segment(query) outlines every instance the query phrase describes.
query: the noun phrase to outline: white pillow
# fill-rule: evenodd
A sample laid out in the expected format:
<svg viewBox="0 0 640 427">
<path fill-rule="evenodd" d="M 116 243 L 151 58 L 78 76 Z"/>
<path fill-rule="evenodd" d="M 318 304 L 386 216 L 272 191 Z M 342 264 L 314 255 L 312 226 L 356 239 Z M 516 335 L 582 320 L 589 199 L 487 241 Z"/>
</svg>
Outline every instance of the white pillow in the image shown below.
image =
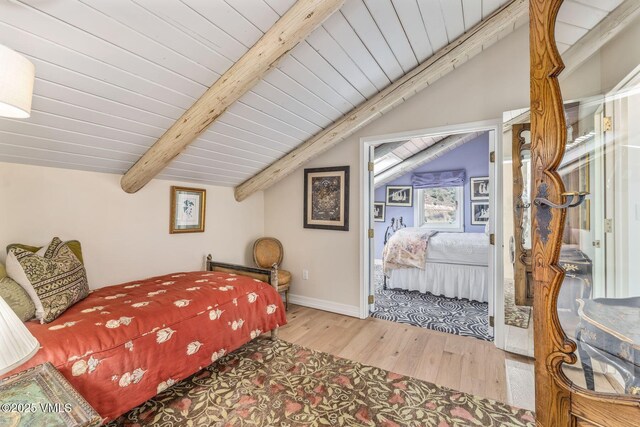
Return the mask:
<svg viewBox="0 0 640 427">
<path fill-rule="evenodd" d="M 17 259 L 13 251 L 9 251 L 6 261 L 6 267 L 7 275 L 21 286 L 29 296 L 35 305 L 36 311 L 36 318 L 41 319 L 44 314 L 44 308 L 34 288 L 26 275 L 24 270 Z M 38 255 L 43 256 L 39 253 L 44 249 L 46 252 L 46 246 L 37 252 Z"/>
</svg>

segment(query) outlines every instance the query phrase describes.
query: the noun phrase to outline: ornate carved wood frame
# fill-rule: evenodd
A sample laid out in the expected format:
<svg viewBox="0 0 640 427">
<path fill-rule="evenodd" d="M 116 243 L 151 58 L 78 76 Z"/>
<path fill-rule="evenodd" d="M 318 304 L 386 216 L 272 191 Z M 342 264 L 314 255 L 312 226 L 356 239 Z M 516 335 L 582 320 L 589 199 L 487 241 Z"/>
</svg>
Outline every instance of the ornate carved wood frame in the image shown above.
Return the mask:
<svg viewBox="0 0 640 427">
<path fill-rule="evenodd" d="M 525 138 L 521 135 L 526 131 L 530 131 L 530 123 L 522 123 L 512 125 L 512 169 L 513 181 L 514 235 L 514 275 L 515 301 L 516 305 L 525 306 L 531 306 L 533 303 L 533 290 L 531 250 L 524 247 L 523 235 L 524 233 L 524 214 L 526 209 L 531 206 L 531 201 L 523 201 L 522 196 L 527 185 L 531 187 L 531 182 L 525 184 L 522 172 L 522 152 L 531 149 L 531 144 L 526 142 Z"/>
<path fill-rule="evenodd" d="M 592 392 L 576 387 L 562 372 L 562 363 L 575 363 L 576 357 L 574 353 L 576 346 L 563 332 L 557 314 L 557 298 L 565 274 L 558 262 L 565 219 L 565 209 L 533 205 L 532 243 L 534 290 L 534 317 L 536 380 L 536 411 L 537 425 L 545 427 L 565 427 L 596 426 L 609 427 L 634 425 L 640 421 L 640 401 L 637 396 L 616 396 Z M 556 18 L 563 0 L 530 0 L 530 26 L 531 128 L 533 179 L 533 197 L 545 198 L 557 204 L 563 203 L 564 185 L 557 171 L 564 154 L 566 139 L 566 127 L 563 103 L 558 77 L 564 66 L 557 48 L 554 35 Z"/>
</svg>

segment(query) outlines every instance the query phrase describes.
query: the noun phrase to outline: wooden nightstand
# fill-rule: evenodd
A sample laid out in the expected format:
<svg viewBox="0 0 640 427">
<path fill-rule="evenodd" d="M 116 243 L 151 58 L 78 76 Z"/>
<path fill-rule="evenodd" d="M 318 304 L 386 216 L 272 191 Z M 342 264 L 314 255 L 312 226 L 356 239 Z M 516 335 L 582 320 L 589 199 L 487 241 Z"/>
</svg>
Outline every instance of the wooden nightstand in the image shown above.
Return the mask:
<svg viewBox="0 0 640 427">
<path fill-rule="evenodd" d="M 49 363 L 45 363 L 16 374 L 0 381 L 0 426 L 5 427 L 31 426 L 70 427 L 81 427 L 98 426 L 101 422 L 101 418 L 89 404 L 82 398 L 62 375 Z"/>
</svg>

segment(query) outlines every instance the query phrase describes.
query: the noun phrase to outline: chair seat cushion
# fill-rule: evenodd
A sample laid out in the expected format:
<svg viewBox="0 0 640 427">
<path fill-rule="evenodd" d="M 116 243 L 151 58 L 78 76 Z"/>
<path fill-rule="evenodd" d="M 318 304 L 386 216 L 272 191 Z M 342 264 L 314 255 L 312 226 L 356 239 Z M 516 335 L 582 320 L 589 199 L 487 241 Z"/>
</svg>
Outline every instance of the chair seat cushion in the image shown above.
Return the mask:
<svg viewBox="0 0 640 427">
<path fill-rule="evenodd" d="M 291 274 L 289 271 L 283 270 L 278 270 L 278 282 L 279 288 L 282 286 L 286 285 L 288 286 L 290 284 L 291 280 Z"/>
</svg>

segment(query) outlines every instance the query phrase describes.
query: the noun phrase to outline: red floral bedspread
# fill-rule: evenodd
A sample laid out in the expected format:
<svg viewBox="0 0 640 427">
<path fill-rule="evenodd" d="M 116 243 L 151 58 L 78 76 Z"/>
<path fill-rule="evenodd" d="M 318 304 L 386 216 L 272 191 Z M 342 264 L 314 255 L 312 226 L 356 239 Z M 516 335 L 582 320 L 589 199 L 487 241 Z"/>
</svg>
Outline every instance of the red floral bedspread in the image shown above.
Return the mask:
<svg viewBox="0 0 640 427">
<path fill-rule="evenodd" d="M 13 373 L 49 360 L 106 420 L 112 419 L 147 400 L 171 385 L 207 366 L 223 355 L 238 348 L 255 337 L 287 322 L 281 298 L 269 284 L 248 277 L 216 272 L 200 272 L 174 274 L 98 289 L 50 324 L 26 323 L 29 329 L 41 344 L 41 349 L 30 361 L 16 369 Z"/>
</svg>

